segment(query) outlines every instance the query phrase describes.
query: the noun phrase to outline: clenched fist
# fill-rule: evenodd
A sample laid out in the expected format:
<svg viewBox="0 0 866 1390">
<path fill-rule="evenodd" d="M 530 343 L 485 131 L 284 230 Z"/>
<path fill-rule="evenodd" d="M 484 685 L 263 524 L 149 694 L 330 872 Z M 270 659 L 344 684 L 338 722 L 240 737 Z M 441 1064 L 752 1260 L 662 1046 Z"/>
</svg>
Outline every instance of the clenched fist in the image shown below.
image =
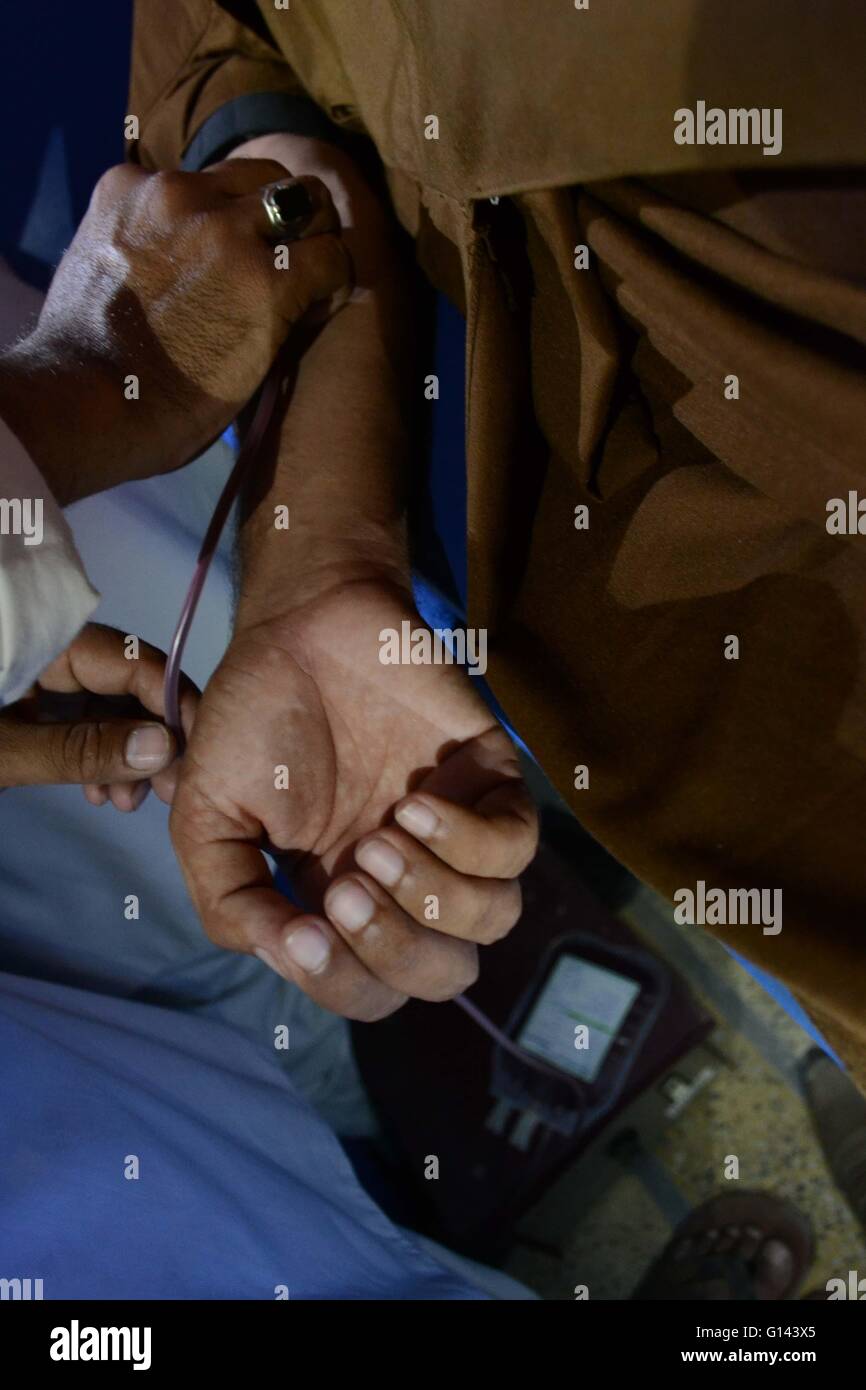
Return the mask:
<svg viewBox="0 0 866 1390">
<path fill-rule="evenodd" d="M 63 504 L 122 481 L 173 470 L 197 455 L 224 430 L 261 383 L 289 331 L 313 304 L 337 294 L 350 280 L 350 261 L 338 233 L 338 218 L 326 186 L 313 176 L 292 180 L 274 160 L 229 160 L 201 174 L 147 173 L 125 165 L 109 171 L 98 183 L 87 213 L 54 278 L 34 333 L 0 358 L 0 415 L 19 437 Z M 271 228 L 261 197 L 264 185 L 288 180 L 283 200 L 290 225 L 283 237 Z"/>
</svg>

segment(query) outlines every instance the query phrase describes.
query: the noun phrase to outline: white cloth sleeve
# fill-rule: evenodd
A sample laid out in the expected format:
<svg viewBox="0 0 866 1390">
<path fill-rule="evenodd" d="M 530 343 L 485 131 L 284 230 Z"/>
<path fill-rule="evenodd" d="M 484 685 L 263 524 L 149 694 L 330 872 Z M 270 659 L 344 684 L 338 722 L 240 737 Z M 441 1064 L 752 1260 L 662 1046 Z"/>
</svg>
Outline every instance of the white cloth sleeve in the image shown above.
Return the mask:
<svg viewBox="0 0 866 1390">
<path fill-rule="evenodd" d="M 0 419 L 0 706 L 18 700 L 50 662 L 70 644 L 99 602 L 99 596 L 89 583 L 79 558 L 67 522 L 37 467 L 9 428 Z"/>
</svg>

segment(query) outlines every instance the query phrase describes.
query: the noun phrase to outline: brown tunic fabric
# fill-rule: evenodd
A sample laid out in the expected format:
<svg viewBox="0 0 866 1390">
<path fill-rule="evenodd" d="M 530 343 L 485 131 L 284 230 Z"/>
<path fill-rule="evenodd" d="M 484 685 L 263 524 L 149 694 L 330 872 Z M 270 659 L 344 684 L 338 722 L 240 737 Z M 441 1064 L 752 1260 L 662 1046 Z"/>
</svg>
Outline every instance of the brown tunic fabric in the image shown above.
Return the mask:
<svg viewBox="0 0 866 1390">
<path fill-rule="evenodd" d="M 568 0 L 293 0 L 287 11 L 268 0 L 138 0 L 130 110 L 142 123 L 134 155 L 147 167 L 174 167 L 207 117 L 239 94 L 281 91 L 310 95 L 336 123 L 371 135 L 383 160 L 399 220 L 415 238 L 421 267 L 468 314 L 467 368 L 470 624 L 489 628 L 489 678 L 509 716 L 586 827 L 635 873 L 668 895 L 694 887 L 782 889 L 783 931 L 766 936 L 758 924 L 713 927 L 730 944 L 788 983 L 863 1081 L 866 1077 L 866 668 L 866 536 L 828 534 L 827 503 L 866 486 L 866 119 L 866 9 L 859 0 L 781 5 L 775 0 L 592 0 L 580 10 Z M 782 109 L 782 151 L 766 156 L 760 144 L 677 144 L 676 111 L 707 107 Z M 577 766 L 588 767 L 589 787 L 574 789 Z M 579 506 L 588 507 L 588 527 L 574 526 Z"/>
</svg>

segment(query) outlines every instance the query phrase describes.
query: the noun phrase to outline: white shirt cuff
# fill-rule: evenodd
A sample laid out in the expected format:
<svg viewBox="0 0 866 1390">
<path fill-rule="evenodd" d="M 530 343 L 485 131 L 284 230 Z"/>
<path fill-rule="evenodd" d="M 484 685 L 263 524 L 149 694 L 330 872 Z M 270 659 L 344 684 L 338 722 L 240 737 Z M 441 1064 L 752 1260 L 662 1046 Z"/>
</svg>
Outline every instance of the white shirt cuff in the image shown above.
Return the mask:
<svg viewBox="0 0 866 1390">
<path fill-rule="evenodd" d="M 87 580 L 66 519 L 38 469 L 10 429 L 0 419 L 0 704 L 7 705 L 20 698 L 55 657 L 66 649 L 96 608 L 100 597 Z"/>
</svg>

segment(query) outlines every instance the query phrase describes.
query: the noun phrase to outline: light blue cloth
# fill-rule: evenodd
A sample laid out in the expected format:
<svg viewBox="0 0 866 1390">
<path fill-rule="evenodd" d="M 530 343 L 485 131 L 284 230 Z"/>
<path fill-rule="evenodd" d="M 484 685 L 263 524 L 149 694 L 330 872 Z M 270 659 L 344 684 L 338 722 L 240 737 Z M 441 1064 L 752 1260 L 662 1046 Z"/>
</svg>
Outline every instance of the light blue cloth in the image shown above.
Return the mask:
<svg viewBox="0 0 866 1390">
<path fill-rule="evenodd" d="M 0 974 L 0 1092 L 4 1117 L 0 1135 L 0 1278 L 42 1279 L 45 1299 L 273 1299 L 280 1296 L 306 1299 L 469 1300 L 487 1297 L 479 1288 L 444 1268 L 407 1234 L 395 1227 L 361 1189 L 335 1136 L 262 1047 L 220 1022 L 58 985 Z"/>
<path fill-rule="evenodd" d="M 356 1072 L 346 1021 L 320 1009 L 298 989 L 251 956 L 221 950 L 206 938 L 191 904 L 169 840 L 167 808 L 151 795 L 133 816 L 88 806 L 78 786 L 21 788 L 0 798 L 0 970 L 214 1017 L 270 1048 L 276 1025 L 289 1028 L 291 1045 L 277 1060 L 340 1135 L 371 1135 L 377 1129 Z M 66 512 L 87 572 L 103 598 L 94 617 L 166 649 L 194 566 L 197 548 L 232 461 L 228 448 L 219 443 L 202 458 L 176 474 L 131 484 L 85 499 Z M 203 687 L 222 655 L 228 638 L 231 603 L 231 528 L 214 558 L 184 658 L 184 669 Z M 136 917 L 127 915 L 126 904 L 134 896 Z"/>
</svg>

